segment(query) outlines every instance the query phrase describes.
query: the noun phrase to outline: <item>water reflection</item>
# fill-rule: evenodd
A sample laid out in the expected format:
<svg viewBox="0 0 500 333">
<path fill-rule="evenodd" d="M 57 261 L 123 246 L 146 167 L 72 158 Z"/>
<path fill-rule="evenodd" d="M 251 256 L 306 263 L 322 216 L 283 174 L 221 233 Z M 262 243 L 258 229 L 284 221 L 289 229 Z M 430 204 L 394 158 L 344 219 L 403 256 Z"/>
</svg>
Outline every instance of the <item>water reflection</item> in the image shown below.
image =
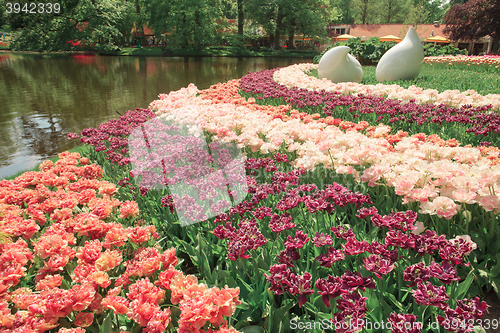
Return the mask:
<svg viewBox="0 0 500 333">
<path fill-rule="evenodd" d="M 200 90 L 218 82 L 241 77 L 248 73 L 303 62 L 311 62 L 303 59 L 238 58 L 208 57 L 200 58 L 122 57 L 83 55 L 64 55 L 52 56 L 15 53 L 0 53 L 0 141 L 0 179 L 34 167 L 43 160 L 73 147 L 78 142 L 66 140 L 68 132 L 78 132 L 89 127 L 96 127 L 109 119 L 117 117 L 116 111 L 122 113 L 137 107 L 144 108 L 160 94 L 180 89 L 193 82 Z"/>
</svg>

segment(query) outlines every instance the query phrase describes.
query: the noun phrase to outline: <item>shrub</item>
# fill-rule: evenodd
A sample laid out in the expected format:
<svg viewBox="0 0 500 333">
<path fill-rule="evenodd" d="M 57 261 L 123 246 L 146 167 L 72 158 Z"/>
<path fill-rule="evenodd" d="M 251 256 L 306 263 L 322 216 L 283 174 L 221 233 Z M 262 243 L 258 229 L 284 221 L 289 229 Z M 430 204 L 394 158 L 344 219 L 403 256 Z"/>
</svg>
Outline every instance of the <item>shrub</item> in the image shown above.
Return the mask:
<svg viewBox="0 0 500 333">
<path fill-rule="evenodd" d="M 424 54 L 426 57 L 431 56 L 452 55 L 454 55 L 453 56 L 462 54 L 463 55 L 467 55 L 467 50 L 461 50 L 457 48 L 450 44 L 443 47 L 444 46 L 438 45 L 428 44 L 424 46 Z"/>
<path fill-rule="evenodd" d="M 380 41 L 380 38 L 374 37 L 362 43 L 360 38 L 354 38 L 344 42 L 337 43 L 327 48 L 323 53 L 319 55 L 314 57 L 313 63 L 318 63 L 323 55 L 329 50 L 334 47 L 339 46 L 347 46 L 351 49 L 350 54 L 356 58 L 363 65 L 372 65 L 377 63 L 383 55 L 391 48 L 396 45 L 396 42 L 392 42 Z"/>
</svg>

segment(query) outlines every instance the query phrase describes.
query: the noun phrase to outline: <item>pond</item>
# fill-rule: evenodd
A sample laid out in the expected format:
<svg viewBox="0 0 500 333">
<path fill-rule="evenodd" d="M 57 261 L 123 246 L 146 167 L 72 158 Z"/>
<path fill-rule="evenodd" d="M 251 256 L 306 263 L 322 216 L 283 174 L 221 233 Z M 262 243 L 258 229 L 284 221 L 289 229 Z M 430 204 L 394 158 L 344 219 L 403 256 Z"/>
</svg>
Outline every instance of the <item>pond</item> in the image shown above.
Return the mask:
<svg viewBox="0 0 500 333">
<path fill-rule="evenodd" d="M 43 55 L 16 53 L 0 53 L 0 148 L 0 179 L 31 169 L 44 160 L 55 156 L 59 153 L 75 147 L 79 142 L 75 140 L 67 140 L 67 134 L 71 132 L 80 133 L 84 128 L 95 127 L 119 115 L 136 108 L 147 108 L 150 102 L 156 99 L 159 94 L 174 91 L 193 83 L 200 89 L 204 89 L 215 83 L 242 77 L 249 72 L 253 72 L 305 62 L 311 62 L 312 59 L 208 57 L 199 58 L 185 57 L 131 57 L 101 56 L 81 54 L 63 55 Z"/>
</svg>

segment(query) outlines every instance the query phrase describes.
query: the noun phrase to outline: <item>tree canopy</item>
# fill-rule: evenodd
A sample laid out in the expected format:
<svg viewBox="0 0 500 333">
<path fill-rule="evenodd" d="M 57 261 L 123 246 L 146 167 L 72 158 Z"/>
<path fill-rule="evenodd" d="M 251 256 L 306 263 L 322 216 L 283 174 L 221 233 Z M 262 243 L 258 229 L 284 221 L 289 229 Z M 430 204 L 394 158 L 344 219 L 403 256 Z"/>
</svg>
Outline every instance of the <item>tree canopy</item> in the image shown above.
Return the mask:
<svg viewBox="0 0 500 333">
<path fill-rule="evenodd" d="M 458 40 L 477 40 L 488 35 L 494 38 L 493 47 L 494 53 L 499 49 L 500 35 L 500 1 L 496 0 L 471 0 L 463 4 L 459 3 L 452 6 L 444 17 L 446 24 L 445 33 L 449 35 L 451 39 Z"/>
<path fill-rule="evenodd" d="M 165 32 L 171 32 L 170 38 L 171 43 L 184 47 L 191 45 L 195 48 L 199 48 L 202 44 L 207 44 L 212 43 L 216 33 L 217 20 L 222 18 L 222 4 L 217 0 L 189 0 L 175 1 L 153 0 L 142 1 L 146 20 L 155 33 L 158 35 Z"/>
<path fill-rule="evenodd" d="M 22 9 L 26 4 L 28 9 L 31 3 L 36 4 L 37 11 L 33 13 L 27 13 L 22 10 L 8 14 L 7 19 L 12 30 L 17 32 L 17 37 L 13 46 L 18 49 L 26 49 L 38 51 L 49 50 L 63 50 L 71 47 L 71 41 L 79 41 L 87 44 L 98 50 L 104 51 L 115 48 L 115 42 L 123 40 L 123 33 L 131 28 L 134 21 L 131 17 L 132 9 L 132 3 L 119 0 L 61 0 L 59 10 L 50 12 L 39 10 L 45 2 L 41 1 L 36 2 L 24 0 L 18 0 Z"/>
<path fill-rule="evenodd" d="M 326 35 L 326 26 L 330 23 L 336 24 L 385 23 L 409 23 L 413 24 L 430 23 L 441 19 L 445 11 L 444 0 L 58 0 L 62 9 L 57 13 L 5 13 L 5 4 L 9 0 L 0 0 L 0 6 L 4 14 L 0 18 L 0 24 L 10 27 L 17 37 L 13 44 L 17 49 L 44 50 L 62 50 L 71 48 L 71 41 L 78 40 L 99 50 L 112 50 L 117 48 L 116 44 L 122 44 L 134 28 L 142 31 L 143 26 L 149 26 L 157 36 L 164 33 L 169 35 L 169 45 L 173 46 L 198 48 L 208 44 L 218 44 L 223 40 L 233 39 L 242 45 L 252 28 L 258 25 L 262 26 L 270 36 L 275 48 L 280 48 L 283 36 L 288 36 L 288 46 L 293 48 L 295 36 L 321 37 Z M 451 13 L 463 10 L 456 6 L 466 6 L 470 3 L 493 3 L 499 1 L 491 0 L 472 0 L 465 5 L 452 5 Z M 237 19 L 237 29 L 228 32 L 227 23 L 229 19 Z M 22 5 L 31 3 L 40 4 L 43 0 L 17 0 Z"/>
</svg>

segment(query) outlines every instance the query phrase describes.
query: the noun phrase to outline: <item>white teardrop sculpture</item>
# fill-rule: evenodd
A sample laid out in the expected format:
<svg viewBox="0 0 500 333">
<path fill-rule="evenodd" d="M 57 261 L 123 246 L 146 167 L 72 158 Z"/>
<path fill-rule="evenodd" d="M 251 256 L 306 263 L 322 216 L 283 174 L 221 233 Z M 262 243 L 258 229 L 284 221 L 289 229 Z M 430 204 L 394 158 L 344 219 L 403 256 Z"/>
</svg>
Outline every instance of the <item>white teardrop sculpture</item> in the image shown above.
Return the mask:
<svg viewBox="0 0 500 333">
<path fill-rule="evenodd" d="M 334 83 L 347 82 L 360 82 L 363 77 L 363 71 L 361 65 L 356 58 L 349 54 L 350 48 L 346 46 L 337 46 L 326 52 L 322 57 L 318 65 L 318 77 L 321 79 L 326 78 L 330 80 Z"/>
<path fill-rule="evenodd" d="M 404 39 L 385 53 L 380 60 L 376 69 L 376 77 L 377 81 L 390 81 L 402 79 L 411 79 L 416 78 L 419 74 L 423 65 L 424 55 L 423 47 L 421 43 L 418 35 L 413 27 L 410 27 Z"/>
</svg>

